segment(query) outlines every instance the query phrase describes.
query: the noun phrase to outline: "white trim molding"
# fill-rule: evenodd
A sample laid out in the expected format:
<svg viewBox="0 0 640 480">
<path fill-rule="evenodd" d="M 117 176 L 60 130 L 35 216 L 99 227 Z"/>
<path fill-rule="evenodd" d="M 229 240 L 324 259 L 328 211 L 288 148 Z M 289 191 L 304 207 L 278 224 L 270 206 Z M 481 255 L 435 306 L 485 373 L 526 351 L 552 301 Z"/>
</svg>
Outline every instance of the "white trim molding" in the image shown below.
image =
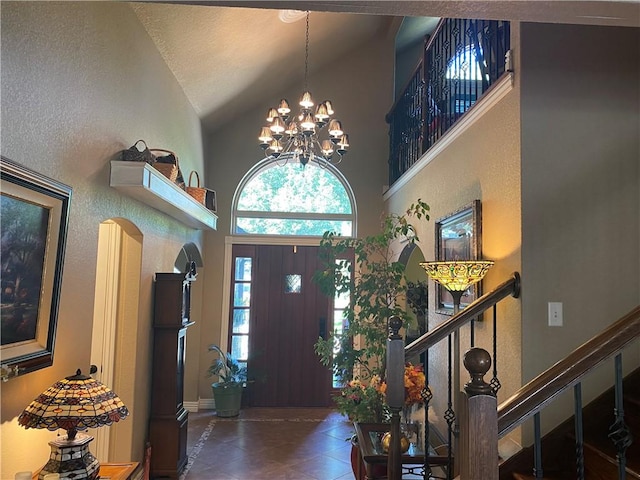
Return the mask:
<svg viewBox="0 0 640 480">
<path fill-rule="evenodd" d="M 200 398 L 198 404 L 197 408 L 201 410 L 211 410 L 215 409 L 215 402 L 213 398 Z"/>
<path fill-rule="evenodd" d="M 197 413 L 199 411 L 200 403 L 201 400 L 197 401 L 183 401 L 183 407 L 189 412 Z"/>
</svg>

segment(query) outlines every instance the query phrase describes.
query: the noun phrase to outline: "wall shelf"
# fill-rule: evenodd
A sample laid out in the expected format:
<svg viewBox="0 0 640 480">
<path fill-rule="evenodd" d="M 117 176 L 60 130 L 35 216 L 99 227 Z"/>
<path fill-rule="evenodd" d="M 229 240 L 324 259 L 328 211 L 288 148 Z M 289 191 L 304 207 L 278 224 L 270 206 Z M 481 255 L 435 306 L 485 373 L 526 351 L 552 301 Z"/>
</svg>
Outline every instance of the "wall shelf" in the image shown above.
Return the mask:
<svg viewBox="0 0 640 480">
<path fill-rule="evenodd" d="M 195 200 L 188 194 L 147 163 L 143 162 L 111 161 L 110 186 L 180 221 L 186 225 L 200 230 L 207 229 L 215 230 L 217 225 L 217 215 Z"/>
</svg>

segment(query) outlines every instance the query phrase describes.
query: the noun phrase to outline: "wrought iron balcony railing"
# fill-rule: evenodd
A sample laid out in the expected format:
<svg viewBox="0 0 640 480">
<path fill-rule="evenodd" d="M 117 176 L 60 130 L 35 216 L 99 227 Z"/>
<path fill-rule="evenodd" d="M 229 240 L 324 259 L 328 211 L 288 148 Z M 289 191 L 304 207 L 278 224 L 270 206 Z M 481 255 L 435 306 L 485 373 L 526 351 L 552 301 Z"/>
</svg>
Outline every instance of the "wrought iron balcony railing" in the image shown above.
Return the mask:
<svg viewBox="0 0 640 480">
<path fill-rule="evenodd" d="M 387 116 L 387 121 L 390 125 L 389 181 L 391 185 L 403 174 L 461 117 L 475 104 L 478 100 L 506 71 L 506 57 L 510 47 L 510 22 L 464 19 L 443 19 L 425 45 L 424 55 L 415 70 L 402 94 L 398 98 Z"/>
</svg>

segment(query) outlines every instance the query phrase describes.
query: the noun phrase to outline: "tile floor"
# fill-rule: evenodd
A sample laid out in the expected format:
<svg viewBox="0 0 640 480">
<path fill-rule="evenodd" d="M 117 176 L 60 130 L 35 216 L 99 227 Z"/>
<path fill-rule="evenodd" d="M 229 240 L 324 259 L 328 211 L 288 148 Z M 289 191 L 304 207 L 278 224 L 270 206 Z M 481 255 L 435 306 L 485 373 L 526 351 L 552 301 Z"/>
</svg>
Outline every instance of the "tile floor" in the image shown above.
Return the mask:
<svg viewBox="0 0 640 480">
<path fill-rule="evenodd" d="M 189 414 L 188 447 L 189 460 L 179 480 L 353 480 L 350 458 L 351 444 L 346 440 L 353 431 L 352 425 L 332 409 L 294 409 L 243 408 L 239 417 L 227 419 L 216 417 L 213 409 Z"/>
</svg>

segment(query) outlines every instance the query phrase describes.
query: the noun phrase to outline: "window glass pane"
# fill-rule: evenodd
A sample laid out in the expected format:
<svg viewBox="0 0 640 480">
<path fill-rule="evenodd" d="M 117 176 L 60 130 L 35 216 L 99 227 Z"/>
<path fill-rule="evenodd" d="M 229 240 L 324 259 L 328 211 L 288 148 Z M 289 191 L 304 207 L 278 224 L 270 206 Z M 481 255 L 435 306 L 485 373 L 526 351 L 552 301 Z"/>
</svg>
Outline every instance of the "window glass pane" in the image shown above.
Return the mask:
<svg viewBox="0 0 640 480">
<path fill-rule="evenodd" d="M 346 293 L 336 294 L 334 301 L 334 307 L 337 308 L 344 308 L 349 305 L 350 297 L 349 293 L 344 292 Z"/>
<path fill-rule="evenodd" d="M 235 262 L 235 280 L 251 281 L 251 272 L 252 258 L 248 257 L 236 257 Z"/>
<path fill-rule="evenodd" d="M 301 275 L 295 274 L 289 274 L 285 275 L 284 282 L 284 293 L 301 293 L 302 279 Z"/>
<path fill-rule="evenodd" d="M 455 56 L 449 60 L 445 76 L 449 79 L 472 80 L 474 81 L 483 79 L 479 63 L 477 59 L 474 47 L 468 45 Z M 480 54 L 482 55 L 482 50 L 480 50 Z"/>
<path fill-rule="evenodd" d="M 342 333 L 346 321 L 343 310 L 337 310 L 334 310 L 334 332 L 338 333 Z"/>
<path fill-rule="evenodd" d="M 241 360 L 248 360 L 248 336 L 244 335 L 240 335 L 236 336 L 232 336 L 231 349 L 231 353 L 236 359 Z"/>
<path fill-rule="evenodd" d="M 340 181 L 332 172 L 313 163 L 309 163 L 303 169 L 298 162 L 290 162 L 283 166 L 274 163 L 260 172 L 246 184 L 238 200 L 237 209 L 242 210 L 272 212 L 340 213 L 345 214 L 352 213 L 350 200 L 344 187 Z"/>
<path fill-rule="evenodd" d="M 255 234 L 278 235 L 315 236 L 321 236 L 327 231 L 333 231 L 343 236 L 352 236 L 352 222 L 340 220 L 320 220 L 298 219 L 258 218 L 251 218 L 237 217 L 236 234 Z"/>
<path fill-rule="evenodd" d="M 240 333 L 249 334 L 249 319 L 250 309 L 234 309 L 233 314 L 233 320 L 232 333 Z"/>
<path fill-rule="evenodd" d="M 346 292 L 340 293 L 336 292 L 334 298 L 334 308 L 344 308 L 348 306 L 350 299 L 350 293 Z M 350 270 L 349 270 L 351 263 L 350 261 L 340 259 L 336 259 L 335 263 L 340 270 L 340 274 L 345 277 L 350 278 Z M 344 263 L 344 264 L 340 269 L 340 265 Z"/>
<path fill-rule="evenodd" d="M 235 283 L 234 288 L 234 307 L 241 306 L 250 306 L 250 292 L 251 284 L 247 283 Z"/>
</svg>

